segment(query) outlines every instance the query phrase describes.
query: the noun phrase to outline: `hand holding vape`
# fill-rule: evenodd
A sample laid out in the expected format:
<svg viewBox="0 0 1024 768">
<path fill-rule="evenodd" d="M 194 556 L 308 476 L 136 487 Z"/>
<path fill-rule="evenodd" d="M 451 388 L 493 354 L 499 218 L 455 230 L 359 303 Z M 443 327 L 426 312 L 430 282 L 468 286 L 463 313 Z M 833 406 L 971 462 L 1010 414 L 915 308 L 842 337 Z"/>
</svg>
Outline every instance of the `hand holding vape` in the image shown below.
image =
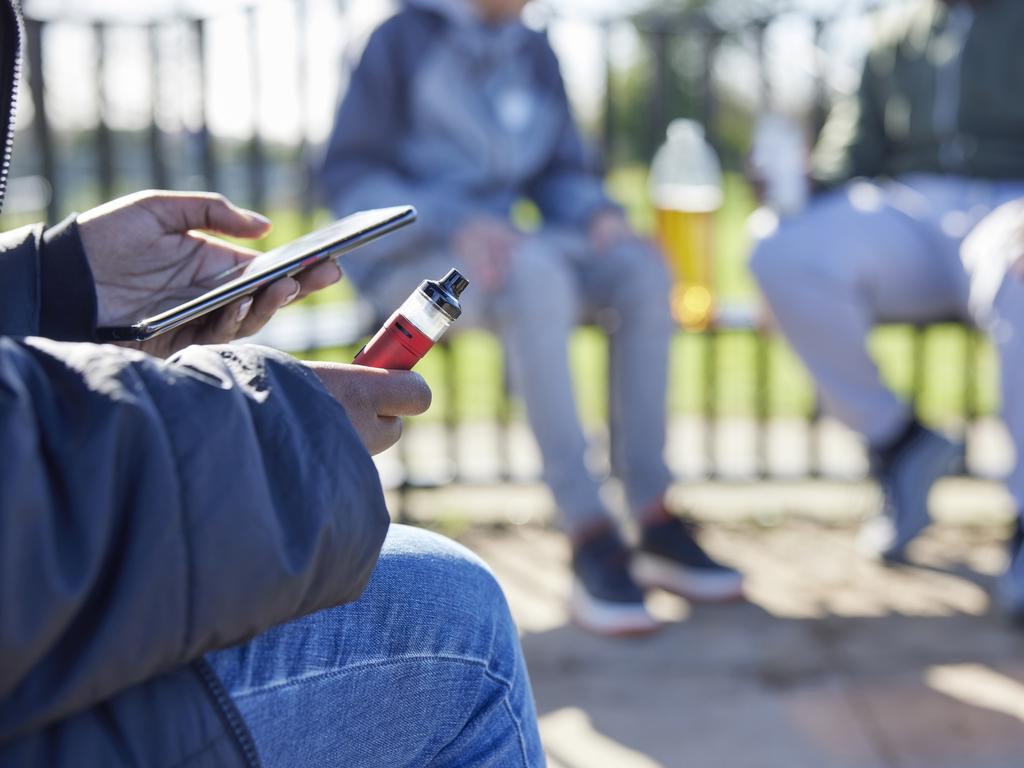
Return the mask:
<svg viewBox="0 0 1024 768">
<path fill-rule="evenodd" d="M 464 276 L 455 269 L 451 269 L 440 281 L 425 280 L 393 314 L 356 356 L 353 362 L 358 365 L 394 370 L 410 370 L 432 347 L 461 314 L 460 296 L 469 283 Z"/>
</svg>

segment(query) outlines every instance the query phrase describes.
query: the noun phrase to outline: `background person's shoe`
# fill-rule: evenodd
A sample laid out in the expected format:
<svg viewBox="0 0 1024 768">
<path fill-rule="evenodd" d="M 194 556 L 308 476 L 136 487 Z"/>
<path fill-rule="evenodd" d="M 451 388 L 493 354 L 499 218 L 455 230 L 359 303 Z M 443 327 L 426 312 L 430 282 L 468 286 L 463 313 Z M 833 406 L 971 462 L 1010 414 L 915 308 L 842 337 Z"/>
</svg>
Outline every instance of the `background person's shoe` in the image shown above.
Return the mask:
<svg viewBox="0 0 1024 768">
<path fill-rule="evenodd" d="M 702 549 L 694 537 L 692 528 L 677 517 L 670 516 L 663 521 L 643 526 L 639 545 L 632 558 L 631 571 L 635 580 L 643 587 L 663 589 L 688 599 L 707 602 L 736 600 L 743 596 L 743 577 L 739 572 L 715 561 Z"/>
<path fill-rule="evenodd" d="M 574 621 L 582 627 L 597 634 L 613 636 L 647 634 L 659 629 L 660 623 L 645 609 L 643 592 L 629 574 L 629 551 L 616 531 L 610 527 L 574 545 L 572 557 L 573 582 L 570 600 L 570 612 Z"/>
<path fill-rule="evenodd" d="M 858 548 L 867 556 L 893 562 L 905 561 L 907 545 L 932 522 L 928 510 L 928 494 L 936 480 L 955 469 L 962 450 L 946 438 L 913 422 L 894 447 L 884 452 L 873 452 L 871 456 L 872 470 L 881 487 L 883 498 L 883 509 L 881 514 L 866 521 L 858 537 Z"/>
<path fill-rule="evenodd" d="M 1008 565 L 1006 570 L 999 579 L 996 586 L 996 597 L 999 607 L 1006 618 L 1015 624 L 1024 626 L 1024 529 L 1019 515 L 1008 543 Z"/>
</svg>

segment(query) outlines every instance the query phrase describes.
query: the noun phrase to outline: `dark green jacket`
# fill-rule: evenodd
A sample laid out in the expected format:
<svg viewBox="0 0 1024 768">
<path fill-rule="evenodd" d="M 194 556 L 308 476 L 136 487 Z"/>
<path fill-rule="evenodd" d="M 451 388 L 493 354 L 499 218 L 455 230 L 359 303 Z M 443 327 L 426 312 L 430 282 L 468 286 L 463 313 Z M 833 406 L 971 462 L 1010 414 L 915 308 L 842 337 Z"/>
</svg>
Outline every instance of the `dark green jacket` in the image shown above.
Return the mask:
<svg viewBox="0 0 1024 768">
<path fill-rule="evenodd" d="M 866 61 L 858 94 L 836 105 L 822 133 L 813 158 L 813 179 L 823 186 L 833 186 L 855 177 L 895 176 L 914 172 L 950 174 L 987 179 L 1024 179 L 1024 0 L 988 0 L 976 6 L 971 14 L 965 4 L 952 8 L 940 0 L 921 0 L 908 8 L 879 15 L 876 41 Z"/>
</svg>

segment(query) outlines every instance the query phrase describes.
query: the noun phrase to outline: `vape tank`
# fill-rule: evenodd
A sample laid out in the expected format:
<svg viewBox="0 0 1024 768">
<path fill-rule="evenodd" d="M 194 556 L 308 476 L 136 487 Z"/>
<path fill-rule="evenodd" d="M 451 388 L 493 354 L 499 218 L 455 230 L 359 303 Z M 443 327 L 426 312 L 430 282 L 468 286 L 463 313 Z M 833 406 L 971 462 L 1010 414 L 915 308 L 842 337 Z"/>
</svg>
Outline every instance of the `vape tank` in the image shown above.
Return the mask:
<svg viewBox="0 0 1024 768">
<path fill-rule="evenodd" d="M 460 315 L 462 310 L 459 301 L 460 296 L 468 284 L 468 280 L 455 269 L 451 269 L 440 281 L 425 280 L 393 314 L 356 356 L 353 362 L 359 365 L 395 370 L 411 370 L 415 365 L 433 346 Z"/>
</svg>

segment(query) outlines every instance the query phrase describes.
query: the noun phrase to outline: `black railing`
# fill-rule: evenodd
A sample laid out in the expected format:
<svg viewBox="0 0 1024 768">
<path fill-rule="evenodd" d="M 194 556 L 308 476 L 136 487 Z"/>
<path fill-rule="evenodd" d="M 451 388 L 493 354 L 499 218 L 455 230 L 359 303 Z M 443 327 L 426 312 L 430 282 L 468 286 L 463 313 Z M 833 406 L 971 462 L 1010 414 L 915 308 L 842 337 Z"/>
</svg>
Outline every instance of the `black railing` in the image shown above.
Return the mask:
<svg viewBox="0 0 1024 768">
<path fill-rule="evenodd" d="M 140 21 L 27 19 L 28 92 L 34 109 L 32 123 L 20 138 L 15 174 L 41 176 L 49 193 L 40 212 L 12 192 L 10 209 L 56 221 L 70 209 L 104 200 L 133 187 L 151 186 L 160 188 L 201 185 L 207 189 L 225 192 L 256 208 L 284 207 L 301 212 L 302 227 L 311 227 L 315 208 L 310 156 L 315 137 L 314 105 L 334 105 L 336 93 L 312 93 L 309 77 L 310 23 L 308 0 L 292 0 L 295 40 L 270 52 L 261 47 L 258 32 L 263 6 L 259 3 L 232 10 L 248 69 L 250 136 L 230 141 L 215 135 L 209 126 L 212 104 L 210 18 L 178 16 Z M 599 142 L 608 158 L 615 159 L 626 136 L 617 134 L 617 78 L 610 53 L 612 37 L 620 30 L 635 30 L 651 55 L 648 145 L 658 142 L 672 117 L 670 95 L 678 78 L 685 77 L 699 84 L 690 103 L 716 146 L 724 144 L 719 128 L 722 100 L 714 67 L 724 44 L 745 45 L 756 64 L 762 103 L 771 98 L 765 42 L 772 19 L 754 17 L 727 27 L 708 14 L 688 14 L 595 21 L 603 40 L 606 90 Z M 718 357 L 724 340 L 741 336 L 749 339 L 749 369 L 754 379 L 748 411 L 753 471 L 743 473 L 744 478 L 761 479 L 779 476 L 773 462 L 776 347 L 755 306 L 742 321 L 724 318 L 704 332 L 698 414 L 703 425 L 704 478 L 736 479 L 722 468 L 721 362 Z M 93 60 L 81 62 L 81 86 L 93 90 L 97 117 L 90 130 L 55 130 L 46 77 L 50 58 L 68 55 L 49 43 L 53 26 L 73 26 L 93 39 Z M 143 131 L 113 130 L 109 118 L 111 30 L 129 27 L 145 38 L 144 55 L 137 65 L 148 74 L 149 87 L 139 110 L 149 116 Z M 290 143 L 274 144 L 260 131 L 260 106 L 274 96 L 259 76 L 262 57 L 294 55 L 298 131 Z M 350 351 L 370 326 L 354 319 L 331 332 L 316 324 L 323 315 L 296 308 L 303 329 L 285 344 L 294 351 L 348 345 Z M 980 414 L 977 358 L 981 348 L 974 332 L 964 328 L 962 402 L 954 420 L 965 426 Z M 452 479 L 463 479 L 456 451 L 458 384 L 458 340 L 446 347 L 443 386 L 449 390 L 445 420 Z M 189 81 L 178 95 L 190 100 L 188 128 L 171 131 L 161 125 L 163 80 L 172 71 Z M 498 426 L 494 480 L 511 480 L 509 434 L 513 410 L 508 397 L 502 396 L 493 418 Z M 806 420 L 804 476 L 828 475 L 816 407 Z M 908 328 L 911 341 L 912 396 L 917 399 L 925 389 L 926 328 Z M 673 63 L 673 50 L 688 39 L 698 46 L 696 73 L 679 73 Z M 819 72 L 814 100 L 806 112 L 813 127 L 819 126 L 825 111 L 826 83 Z M 810 22 L 816 45 L 821 41 L 833 19 L 815 19 Z M 288 173 L 289 185 L 271 184 L 272 174 Z M 347 6 L 338 3 L 333 22 L 339 24 Z M 340 50 L 332 58 L 340 63 L 352 58 Z M 174 46 L 167 46 L 167 31 L 176 31 Z"/>
</svg>

